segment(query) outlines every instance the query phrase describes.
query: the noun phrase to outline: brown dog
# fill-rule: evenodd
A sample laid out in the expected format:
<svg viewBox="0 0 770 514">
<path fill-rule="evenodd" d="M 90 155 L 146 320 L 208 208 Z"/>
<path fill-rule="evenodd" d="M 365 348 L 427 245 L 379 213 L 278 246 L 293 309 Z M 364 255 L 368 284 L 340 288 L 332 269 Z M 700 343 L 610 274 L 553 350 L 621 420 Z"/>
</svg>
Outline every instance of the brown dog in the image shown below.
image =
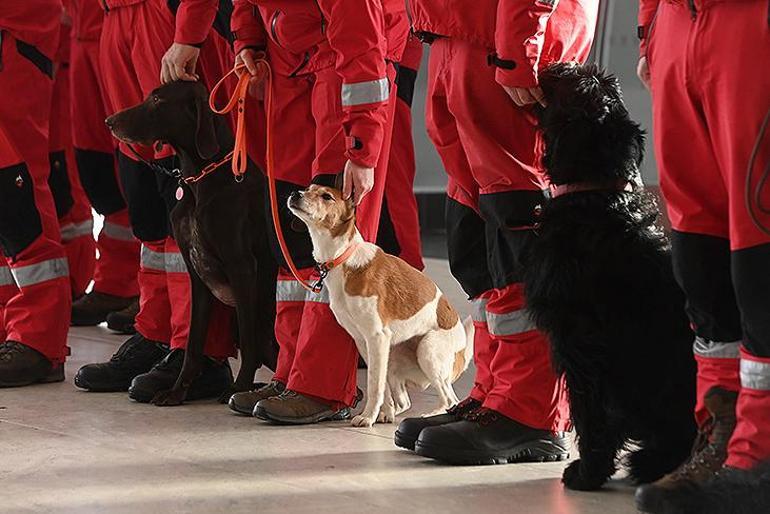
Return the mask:
<svg viewBox="0 0 770 514">
<path fill-rule="evenodd" d="M 157 405 L 179 405 L 184 401 L 188 388 L 200 372 L 212 303 L 216 299 L 236 309 L 242 363 L 233 391 L 251 390 L 255 372 L 262 364 L 274 369 L 277 358 L 277 348 L 273 334 L 277 266 L 269 247 L 264 213 L 265 191 L 264 177 L 251 162 L 242 182 L 235 182 L 227 161 L 215 172 L 198 182 L 189 185 L 180 180 L 181 198 L 171 214 L 173 234 L 184 258 L 192 283 L 192 310 L 189 340 L 182 371 L 174 387 L 157 395 L 152 401 Z M 195 177 L 209 164 L 222 158 L 233 146 L 233 137 L 223 118 L 215 115 L 209 107 L 207 90 L 198 82 L 174 82 L 155 89 L 143 103 L 109 117 L 106 122 L 115 136 L 125 142 L 149 145 L 159 142 L 169 143 L 179 157 L 181 177 Z M 229 400 L 230 390 L 221 400 Z"/>
</svg>

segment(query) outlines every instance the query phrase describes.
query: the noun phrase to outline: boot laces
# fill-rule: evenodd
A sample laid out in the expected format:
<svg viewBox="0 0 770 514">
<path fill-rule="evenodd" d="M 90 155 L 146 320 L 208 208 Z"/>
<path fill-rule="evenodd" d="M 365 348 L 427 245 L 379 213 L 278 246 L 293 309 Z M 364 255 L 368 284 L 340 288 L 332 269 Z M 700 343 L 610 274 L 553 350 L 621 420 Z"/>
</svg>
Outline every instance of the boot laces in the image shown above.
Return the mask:
<svg viewBox="0 0 770 514">
<path fill-rule="evenodd" d="M 690 459 L 681 466 L 675 473 L 679 478 L 689 478 L 701 473 L 704 469 L 715 470 L 720 467 L 724 459 L 723 450 L 719 449 L 719 444 L 712 441 L 712 436 L 714 432 L 715 422 L 712 417 L 707 423 L 699 432 L 694 445 Z"/>
<path fill-rule="evenodd" d="M 469 397 L 455 405 L 446 410 L 450 414 L 461 417 L 466 416 L 478 409 L 478 404 L 481 402 L 471 397 Z"/>
<path fill-rule="evenodd" d="M 24 352 L 25 346 L 19 343 L 10 341 L 0 344 L 0 361 L 4 361 L 8 362 L 14 359 L 14 355 L 22 354 Z"/>
<path fill-rule="evenodd" d="M 487 426 L 499 420 L 501 415 L 497 412 L 491 409 L 483 407 L 481 407 L 469 413 L 464 417 L 468 421 L 477 423 L 483 426 Z"/>
</svg>

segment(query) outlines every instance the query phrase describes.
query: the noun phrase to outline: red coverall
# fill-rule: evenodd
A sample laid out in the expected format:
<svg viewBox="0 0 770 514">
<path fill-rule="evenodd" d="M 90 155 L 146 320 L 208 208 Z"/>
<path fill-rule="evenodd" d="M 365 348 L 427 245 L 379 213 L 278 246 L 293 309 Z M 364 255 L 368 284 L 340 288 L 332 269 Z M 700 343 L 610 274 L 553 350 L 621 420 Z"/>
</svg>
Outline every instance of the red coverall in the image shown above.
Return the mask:
<svg viewBox="0 0 770 514">
<path fill-rule="evenodd" d="M 62 246 L 54 201 L 47 181 L 50 170 L 48 155 L 49 118 L 53 89 L 53 61 L 58 46 L 62 12 L 61 0 L 5 0 L 0 11 L 0 155 L 0 246 L 6 258 L 0 268 L 0 339 L 20 342 L 42 353 L 55 364 L 63 363 L 68 353 L 66 342 L 71 306 L 71 293 L 66 255 Z"/>
<path fill-rule="evenodd" d="M 447 215 L 450 266 L 454 275 L 474 302 L 476 380 L 471 396 L 490 408 L 529 427 L 560 431 L 569 428 L 568 405 L 563 385 L 552 370 L 547 340 L 528 318 L 521 282 L 521 249 L 533 235 L 532 229 L 538 206 L 544 201 L 542 171 L 539 161 L 541 141 L 531 109 L 517 107 L 501 86 L 532 87 L 538 85 L 538 70 L 554 62 L 586 60 L 591 47 L 599 0 L 477 0 L 470 9 L 466 0 L 412 0 L 413 30 L 433 41 L 430 56 L 427 117 L 428 130 L 449 175 Z"/>
<path fill-rule="evenodd" d="M 397 97 L 393 125 L 393 133 L 385 189 L 383 209 L 376 242 L 384 251 L 398 256 L 414 267 L 421 270 L 424 268 L 417 203 L 413 188 L 416 170 L 414 145 L 412 133 L 412 117 L 411 108 L 415 84 L 423 53 L 422 43 L 414 35 L 409 35 L 402 57 L 399 61 L 397 80 Z"/>
<path fill-rule="evenodd" d="M 358 208 L 358 227 L 365 239 L 372 241 L 376 238 L 385 183 L 394 107 L 393 95 L 395 71 L 385 60 L 390 57 L 399 58 L 406 40 L 406 25 L 391 17 L 391 27 L 404 26 L 402 37 L 396 38 L 394 29 L 388 32 L 388 42 L 401 41 L 401 48 L 386 47 L 384 15 L 381 2 L 370 0 L 269 0 L 252 3 L 248 0 L 235 0 L 232 20 L 236 54 L 246 47 L 265 49 L 274 72 L 272 122 L 275 168 L 280 199 L 284 199 L 294 190 L 306 187 L 311 181 L 332 184 L 335 176 L 343 171 L 347 158 L 361 165 L 375 167 L 375 186 Z M 356 395 L 357 350 L 351 338 L 337 323 L 329 307 L 327 292 L 309 294 L 284 270 L 278 274 L 276 336 L 281 349 L 275 379 L 286 384 L 289 389 L 328 402 L 335 408 L 352 405 Z M 313 273 L 312 249 L 308 235 L 292 230 L 292 214 L 281 206 L 281 221 L 292 256 L 306 277 Z"/>
<path fill-rule="evenodd" d="M 104 14 L 99 4 L 92 0 L 72 0 L 70 12 L 73 21 L 71 44 L 71 77 L 72 89 L 70 97 L 72 128 L 72 138 L 79 176 L 91 206 L 104 217 L 104 223 L 97 240 L 99 255 L 94 275 L 94 291 L 121 297 L 136 297 L 139 293 L 137 281 L 140 244 L 131 231 L 127 206 L 119 185 L 115 156 L 116 143 L 103 122 L 106 117 L 107 105 L 99 59 L 99 38 L 101 33 Z"/>
<path fill-rule="evenodd" d="M 73 299 L 83 295 L 94 276 L 96 257 L 96 243 L 93 237 L 93 218 L 90 205 L 80 182 L 73 148 L 70 112 L 70 26 L 64 23 L 61 28 L 59 46 L 55 60 L 56 70 L 53 89 L 53 99 L 50 116 L 49 157 L 51 166 L 49 183 L 54 199 L 60 224 L 61 240 L 68 258 L 71 286 Z"/>
<path fill-rule="evenodd" d="M 209 87 L 229 70 L 233 59 L 227 41 L 211 30 L 217 12 L 218 0 L 182 0 L 175 17 L 166 0 L 102 0 L 105 16 L 100 42 L 100 63 L 111 114 L 141 102 L 152 90 L 160 85 L 160 59 L 173 42 L 201 46 L 200 64 L 201 76 Z M 168 177 L 157 174 L 135 159 L 124 143 L 120 143 L 118 156 L 122 183 L 135 236 L 142 242 L 139 274 L 140 308 L 135 324 L 136 330 L 147 339 L 170 343 L 171 349 L 187 347 L 191 301 L 190 282 L 184 261 L 174 240 L 169 236 L 168 215 L 175 203 L 176 182 Z M 212 315 L 205 353 L 219 360 L 234 355 L 235 351 L 229 327 L 233 310 L 217 303 Z M 172 158 L 170 148 L 165 148 L 154 154 L 149 148 L 137 148 L 145 159 Z"/>
<path fill-rule="evenodd" d="M 703 0 L 668 2 L 641 0 L 640 15 L 641 53 L 647 57 L 651 73 L 655 149 L 660 171 L 661 186 L 674 231 L 672 237 L 675 272 L 688 298 L 688 313 L 698 336 L 694 346 L 698 367 L 698 403 L 695 414 L 701 424 L 708 421 L 702 398 L 713 385 L 739 392 L 737 411 L 738 423 L 729 446 L 727 466 L 747 468 L 770 456 L 770 265 L 770 237 L 753 224 L 744 196 L 750 157 L 770 107 L 770 75 L 763 64 L 770 62 L 770 31 L 767 0 Z M 758 142 L 752 192 L 756 188 L 760 174 L 770 160 L 770 134 Z M 761 195 L 764 206 L 770 201 L 770 188 L 765 187 Z M 766 226 L 770 225 L 770 216 L 759 213 L 759 219 Z"/>
</svg>

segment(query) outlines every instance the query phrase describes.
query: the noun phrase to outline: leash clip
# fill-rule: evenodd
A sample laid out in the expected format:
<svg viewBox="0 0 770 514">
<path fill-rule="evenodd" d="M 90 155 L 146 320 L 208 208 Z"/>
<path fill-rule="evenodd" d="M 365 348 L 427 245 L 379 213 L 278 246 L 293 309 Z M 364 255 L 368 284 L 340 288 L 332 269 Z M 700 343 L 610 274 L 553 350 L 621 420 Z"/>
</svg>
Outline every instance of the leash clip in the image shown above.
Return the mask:
<svg viewBox="0 0 770 514">
<path fill-rule="evenodd" d="M 235 174 L 234 177 L 234 181 L 239 184 L 243 182 L 244 180 L 244 175 L 242 174 Z"/>
</svg>

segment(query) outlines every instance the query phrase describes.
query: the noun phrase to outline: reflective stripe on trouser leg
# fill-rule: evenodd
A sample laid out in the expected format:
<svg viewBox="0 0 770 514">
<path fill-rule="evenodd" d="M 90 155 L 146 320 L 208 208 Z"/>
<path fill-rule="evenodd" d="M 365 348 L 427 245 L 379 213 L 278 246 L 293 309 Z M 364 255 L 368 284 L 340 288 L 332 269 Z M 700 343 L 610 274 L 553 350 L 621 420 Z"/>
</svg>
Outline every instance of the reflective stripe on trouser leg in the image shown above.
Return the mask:
<svg viewBox="0 0 770 514">
<path fill-rule="evenodd" d="M 490 368 L 492 359 L 497 352 L 499 344 L 499 339 L 490 336 L 487 321 L 487 303 L 491 292 L 488 292 L 472 300 L 472 318 L 475 330 L 474 339 L 474 363 L 476 367 L 476 374 L 474 380 L 474 385 L 470 393 L 472 398 L 483 402 L 493 385 L 493 376 Z"/>
<path fill-rule="evenodd" d="M 4 320 L 4 306 L 11 298 L 17 294 L 18 290 L 13 277 L 2 253 L 0 253 L 0 320 Z M 4 322 L 0 322 L 0 342 L 5 341 L 6 337 L 5 326 Z"/>
<path fill-rule="evenodd" d="M 124 209 L 112 214 L 105 216 L 105 221 L 97 241 L 99 256 L 94 274 L 94 291 L 121 297 L 133 297 L 139 294 L 137 275 L 139 271 L 140 251 L 140 242 L 135 238 L 129 225 L 128 211 Z"/>
<path fill-rule="evenodd" d="M 41 235 L 28 247 L 16 256 L 16 262 L 12 263 L 10 271 L 18 288 L 15 294 L 6 301 L 4 309 L 6 336 L 9 340 L 19 341 L 39 351 L 54 363 L 64 362 L 69 352 L 66 346 L 66 339 L 70 321 L 71 297 L 68 266 L 61 247 Z"/>
<path fill-rule="evenodd" d="M 487 305 L 487 318 L 491 337 L 499 341 L 499 345 L 490 365 L 494 383 L 484 402 L 484 406 L 497 411 L 508 417 L 533 428 L 564 431 L 569 429 L 569 410 L 566 391 L 563 381 L 558 379 L 552 368 L 549 344 L 544 334 L 536 330 L 524 307 L 523 285 L 513 284 L 507 287 L 493 290 Z"/>
<path fill-rule="evenodd" d="M 303 311 L 307 292 L 293 277 L 286 269 L 280 267 L 276 287 L 276 309 L 275 336 L 280 348 L 276 370 L 273 378 L 283 384 L 287 383 L 293 366 L 299 333 L 302 322 Z M 303 275 L 305 279 L 309 278 L 312 268 L 308 268 Z"/>
<path fill-rule="evenodd" d="M 698 335 L 693 345 L 694 354 L 697 364 L 697 401 L 695 411 L 696 420 L 699 426 L 703 426 L 711 417 L 705 406 L 705 396 L 714 386 L 731 391 L 738 391 L 740 387 L 739 369 L 740 341 L 726 342 L 711 341 Z"/>
<path fill-rule="evenodd" d="M 69 264 L 71 289 L 73 297 L 77 298 L 85 293 L 86 289 L 94 277 L 96 261 L 96 242 L 93 236 L 93 218 L 90 217 L 81 221 L 73 221 L 75 207 L 71 213 L 60 219 L 62 241 Z"/>
<path fill-rule="evenodd" d="M 770 358 L 753 356 L 743 347 L 741 353 L 740 369 L 741 387 L 736 411 L 737 419 L 737 424 L 728 448 L 728 455 L 727 466 L 743 469 L 749 469 L 761 462 L 770 459 Z"/>
<path fill-rule="evenodd" d="M 170 349 L 180 348 L 185 349 L 188 343 L 190 326 L 190 318 L 192 302 L 190 277 L 182 255 L 174 239 L 167 238 L 164 248 L 164 258 L 168 298 L 171 308 L 171 332 Z M 215 359 L 223 359 L 236 356 L 234 336 L 232 326 L 234 311 L 215 299 L 212 304 L 204 349 L 204 354 Z"/>
<path fill-rule="evenodd" d="M 169 343 L 171 339 L 171 307 L 168 294 L 164 249 L 165 245 L 165 240 L 149 242 L 143 242 L 141 246 L 138 282 L 140 301 L 140 308 L 135 320 L 135 328 L 140 334 L 149 339 L 165 343 Z"/>
<path fill-rule="evenodd" d="M 355 343 L 349 335 L 337 322 L 328 304 L 328 296 L 324 294 L 307 293 L 301 317 L 301 325 L 297 336 L 296 357 L 290 372 L 287 387 L 292 390 L 328 402 L 335 409 L 352 405 L 356 395 L 356 375 L 358 359 L 358 353 Z M 312 272 L 311 281 L 319 278 Z"/>
</svg>

